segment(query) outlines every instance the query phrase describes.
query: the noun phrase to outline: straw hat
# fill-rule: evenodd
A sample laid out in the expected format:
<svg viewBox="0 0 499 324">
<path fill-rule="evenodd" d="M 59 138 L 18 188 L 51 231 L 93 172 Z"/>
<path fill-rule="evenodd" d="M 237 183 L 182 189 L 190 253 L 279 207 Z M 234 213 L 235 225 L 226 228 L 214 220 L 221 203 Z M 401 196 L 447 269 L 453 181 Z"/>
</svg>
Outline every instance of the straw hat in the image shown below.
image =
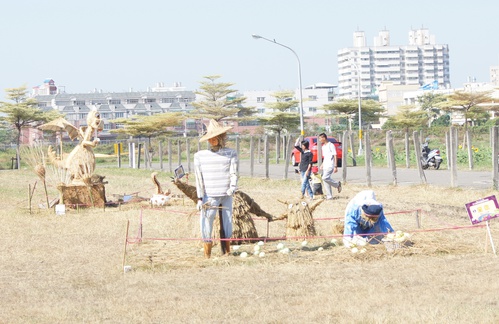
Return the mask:
<svg viewBox="0 0 499 324">
<path fill-rule="evenodd" d="M 212 119 L 211 119 L 208 126 L 207 127 L 207 133 L 203 136 L 201 137 L 199 141 L 202 142 L 202 141 L 206 141 L 221 134 L 225 133 L 233 127 L 229 126 L 224 127 L 219 124 L 216 120 Z"/>
</svg>

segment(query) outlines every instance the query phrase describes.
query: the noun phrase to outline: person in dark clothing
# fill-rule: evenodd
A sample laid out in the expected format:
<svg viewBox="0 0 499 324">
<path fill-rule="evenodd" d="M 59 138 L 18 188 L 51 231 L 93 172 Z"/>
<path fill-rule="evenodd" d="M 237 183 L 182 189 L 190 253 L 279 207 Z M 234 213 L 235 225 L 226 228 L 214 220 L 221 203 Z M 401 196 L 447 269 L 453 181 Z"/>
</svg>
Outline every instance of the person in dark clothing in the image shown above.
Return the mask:
<svg viewBox="0 0 499 324">
<path fill-rule="evenodd" d="M 301 140 L 299 136 L 295 143 L 295 147 L 301 154 L 299 169 L 301 176 L 301 182 L 302 180 L 301 189 L 301 197 L 303 200 L 306 191 L 307 191 L 311 200 L 314 198 L 312 189 L 310 185 L 310 178 L 313 158 L 313 154 L 309 149 L 309 142 L 305 140 Z"/>
</svg>

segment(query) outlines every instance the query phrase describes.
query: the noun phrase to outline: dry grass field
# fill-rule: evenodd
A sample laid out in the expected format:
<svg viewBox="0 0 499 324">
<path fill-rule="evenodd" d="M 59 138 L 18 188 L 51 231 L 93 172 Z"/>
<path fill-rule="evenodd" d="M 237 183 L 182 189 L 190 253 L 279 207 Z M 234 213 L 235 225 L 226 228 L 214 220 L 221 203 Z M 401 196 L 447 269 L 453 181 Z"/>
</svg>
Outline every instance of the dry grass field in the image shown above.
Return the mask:
<svg viewBox="0 0 499 324">
<path fill-rule="evenodd" d="M 338 199 L 323 202 L 313 213 L 318 237 L 307 239 L 307 246 L 302 246 L 303 239 L 284 241 L 285 221 L 268 222 L 255 219 L 259 235 L 264 241 L 264 257 L 253 256 L 254 244 L 244 244 L 230 257 L 221 257 L 219 246 L 215 246 L 212 259 L 204 259 L 200 247 L 197 217 L 194 204 L 187 199 L 175 198 L 169 206 L 151 210 L 146 202 L 136 202 L 103 209 L 68 210 L 66 215 L 56 215 L 54 211 L 38 208 L 46 201 L 42 183 L 31 170 L 0 171 L 0 239 L 2 250 L 0 257 L 0 323 L 499 323 L 499 258 L 494 256 L 484 226 L 471 227 L 463 204 L 497 193 L 491 190 L 482 191 L 419 186 L 373 187 L 394 228 L 411 233 L 412 246 L 389 253 L 383 245 L 368 246 L 365 253 L 352 253 L 347 247 L 331 245 L 331 240 L 339 237 L 334 230 L 349 199 L 365 187 L 346 184 Z M 287 206 L 280 201 L 295 201 L 299 193 L 299 180 L 270 180 L 241 178 L 240 187 L 266 211 L 278 217 Z M 149 170 L 97 169 L 110 182 L 106 187 L 107 199 L 116 201 L 118 195 L 135 193 L 148 199 L 155 192 Z M 493 240 L 499 249 L 499 218 L 490 221 Z M 28 208 L 28 186 L 37 182 L 31 215 Z M 169 175 L 162 173 L 158 179 L 175 194 L 181 193 L 168 182 Z M 290 253 L 284 254 L 277 251 L 278 242 L 290 247 Z M 53 184 L 49 183 L 48 190 L 51 199 L 58 196 Z M 133 242 L 139 235 L 142 220 L 142 244 Z M 129 232 L 125 255 L 125 238 L 128 221 Z M 123 272 L 123 264 L 130 265 L 131 271 Z M 240 252 L 249 252 L 248 258 L 239 257 Z M 421 228 L 417 227 L 416 216 L 420 218 Z"/>
</svg>

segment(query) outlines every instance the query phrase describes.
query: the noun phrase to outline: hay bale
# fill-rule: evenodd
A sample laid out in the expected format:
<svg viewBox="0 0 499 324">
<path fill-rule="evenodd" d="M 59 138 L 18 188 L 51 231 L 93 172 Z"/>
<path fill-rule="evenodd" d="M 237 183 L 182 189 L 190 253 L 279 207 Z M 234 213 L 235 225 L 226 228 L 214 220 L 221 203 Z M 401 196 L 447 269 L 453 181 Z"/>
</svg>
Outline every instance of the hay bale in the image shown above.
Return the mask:
<svg viewBox="0 0 499 324">
<path fill-rule="evenodd" d="M 104 184 L 81 185 L 65 185 L 61 184 L 56 188 L 61 192 L 63 201 L 66 205 L 70 206 L 79 206 L 100 207 L 104 207 L 106 203 L 105 190 Z"/>
</svg>

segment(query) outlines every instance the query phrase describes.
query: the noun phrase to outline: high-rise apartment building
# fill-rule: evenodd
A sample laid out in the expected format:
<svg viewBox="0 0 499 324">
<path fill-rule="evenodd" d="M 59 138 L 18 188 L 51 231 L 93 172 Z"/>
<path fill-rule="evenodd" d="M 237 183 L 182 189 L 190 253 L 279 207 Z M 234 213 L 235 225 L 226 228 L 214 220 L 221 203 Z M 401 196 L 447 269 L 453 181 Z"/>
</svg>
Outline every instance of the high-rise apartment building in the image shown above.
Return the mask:
<svg viewBox="0 0 499 324">
<path fill-rule="evenodd" d="M 499 86 L 499 66 L 491 66 L 490 69 L 490 83 L 495 86 Z"/>
<path fill-rule="evenodd" d="M 373 46 L 367 46 L 366 38 L 364 31 L 356 31 L 353 35 L 353 47 L 344 48 L 338 51 L 338 66 L 339 74 L 338 90 L 340 98 L 358 98 L 360 89 L 361 98 L 372 98 L 376 96 L 376 91 L 383 81 L 389 81 L 396 85 L 409 85 L 430 86 L 434 88 L 450 88 L 449 53 L 448 45 L 442 44 L 436 44 L 434 35 L 430 35 L 429 29 L 410 30 L 408 45 L 390 45 L 390 34 L 388 30 L 383 30 L 375 37 Z"/>
</svg>

